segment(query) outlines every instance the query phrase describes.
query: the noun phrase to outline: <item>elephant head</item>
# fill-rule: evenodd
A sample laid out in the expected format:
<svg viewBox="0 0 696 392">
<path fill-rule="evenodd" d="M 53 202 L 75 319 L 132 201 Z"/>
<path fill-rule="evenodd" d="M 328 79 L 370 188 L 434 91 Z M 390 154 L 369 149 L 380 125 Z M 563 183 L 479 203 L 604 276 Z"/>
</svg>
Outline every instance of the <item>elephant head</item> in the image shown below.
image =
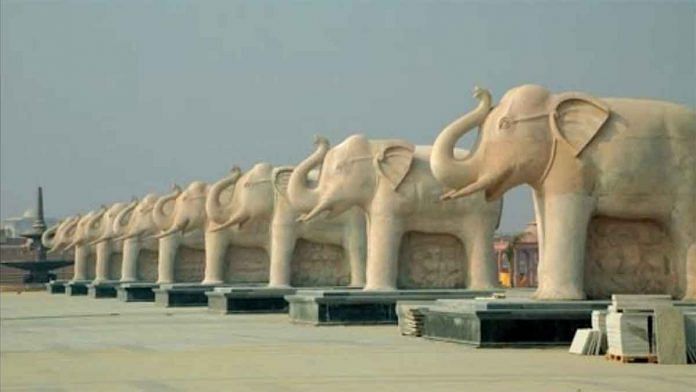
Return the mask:
<svg viewBox="0 0 696 392">
<path fill-rule="evenodd" d="M 94 240 L 99 236 L 98 221 L 101 217 L 106 212 L 107 208 L 106 206 L 102 206 L 100 210 L 93 210 L 81 217 L 77 223 L 72 236 L 72 242 L 65 248 L 67 249 L 82 246 L 87 246 L 90 242 Z"/>
<path fill-rule="evenodd" d="M 152 212 L 152 220 L 160 231 L 165 231 L 172 227 L 174 218 L 173 209 L 176 200 L 182 192 L 181 186 L 174 184 L 172 186 L 172 191 L 168 194 L 161 197 L 155 202 Z"/>
<path fill-rule="evenodd" d="M 140 201 L 135 200 L 129 207 L 121 211 L 114 221 L 112 231 L 118 235 L 117 240 L 136 239 L 141 239 L 152 236 L 157 234 L 157 227 L 154 222 L 153 213 L 153 209 L 159 198 L 153 193 L 147 195 Z"/>
<path fill-rule="evenodd" d="M 162 238 L 177 233 L 184 233 L 201 228 L 205 228 L 207 221 L 205 208 L 207 195 L 209 188 L 208 184 L 198 181 L 194 181 L 183 191 L 175 189 L 174 194 L 166 196 L 157 201 L 153 210 L 153 217 L 158 223 L 170 221 L 171 224 L 165 231 L 155 236 L 155 238 Z M 170 197 L 175 200 L 172 212 L 169 217 L 163 218 L 166 216 L 163 212 L 164 204 L 168 202 Z"/>
<path fill-rule="evenodd" d="M 103 214 L 100 219 L 96 220 L 91 226 L 91 228 L 95 228 L 101 232 L 98 238 L 94 239 L 89 245 L 95 245 L 102 242 L 115 240 L 120 234 L 120 232 L 114 230 L 114 222 L 125 212 L 131 211 L 137 204 L 137 200 L 133 200 L 130 204 L 120 203 L 115 203 L 108 208 Z"/>
<path fill-rule="evenodd" d="M 233 166 L 230 171 L 229 175 L 221 179 L 212 185 L 208 194 L 206 201 L 206 212 L 211 222 L 220 224 L 227 221 L 230 216 L 230 208 L 229 203 L 223 203 L 222 198 L 223 193 L 232 191 L 234 186 L 241 176 L 241 169 L 237 166 Z M 219 230 L 219 228 L 214 228 L 214 230 Z"/>
<path fill-rule="evenodd" d="M 358 206 L 367 211 L 370 203 L 379 187 L 385 186 L 394 191 L 401 185 L 412 164 L 415 146 L 402 140 L 368 140 L 364 135 L 354 135 L 349 137 L 340 144 L 329 150 L 328 141 L 323 138 L 316 138 L 316 151 L 301 163 L 290 176 L 287 193 L 291 204 L 301 211 L 309 211 L 300 220 L 308 221 L 326 210 L 331 218 L 342 213 L 354 206 Z M 316 187 L 312 188 L 308 184 L 307 173 L 321 163 L 321 169 Z"/>
<path fill-rule="evenodd" d="M 219 181 L 211 188 L 206 205 L 206 210 L 212 222 L 219 223 L 210 231 L 218 231 L 236 225 L 242 226 L 248 221 L 261 219 L 270 217 L 274 209 L 273 188 L 271 181 L 273 170 L 273 166 L 267 163 L 258 163 L 249 170 L 243 174 L 238 168 L 234 168 L 228 177 Z M 225 209 L 220 201 L 220 195 L 224 190 L 234 185 L 234 187 L 230 201 Z"/>
<path fill-rule="evenodd" d="M 42 234 L 42 242 L 45 247 L 49 248 L 49 252 L 58 252 L 62 251 L 72 242 L 77 224 L 81 217 L 79 214 L 65 219 Z"/>
<path fill-rule="evenodd" d="M 480 101 L 477 108 L 448 125 L 437 138 L 433 146 L 430 162 L 433 175 L 444 185 L 455 190 L 444 194 L 443 199 L 462 197 L 483 190 L 488 200 L 496 200 L 511 188 L 524 183 L 535 187 L 543 183 L 556 158 L 559 143 L 575 157 L 579 156 L 593 139 L 611 114 L 606 104 L 586 94 L 574 92 L 554 95 L 544 88 L 536 85 L 524 85 L 512 89 L 505 94 L 498 105 L 491 109 L 491 95 L 487 90 L 476 88 L 473 96 Z M 481 130 L 476 144 L 471 153 L 462 159 L 456 159 L 453 153 L 457 140 L 478 125 Z"/>
</svg>

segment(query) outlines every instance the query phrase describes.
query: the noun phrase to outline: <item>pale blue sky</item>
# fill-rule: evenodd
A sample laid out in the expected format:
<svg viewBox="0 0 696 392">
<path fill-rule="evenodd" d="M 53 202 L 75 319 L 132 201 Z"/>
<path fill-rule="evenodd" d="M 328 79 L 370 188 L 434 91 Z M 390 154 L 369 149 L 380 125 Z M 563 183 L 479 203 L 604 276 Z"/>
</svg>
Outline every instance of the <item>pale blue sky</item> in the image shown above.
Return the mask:
<svg viewBox="0 0 696 392">
<path fill-rule="evenodd" d="M 696 104 L 696 1 L 639 3 L 586 1 L 574 2 L 376 1 L 372 2 L 160 1 L 1 1 L 1 216 L 17 215 L 32 205 L 36 185 L 44 185 L 48 215 L 61 216 L 151 192 L 165 192 L 173 182 L 184 184 L 196 179 L 214 180 L 226 174 L 232 163 L 247 167 L 260 160 L 282 165 L 296 163 L 312 151 L 312 134 L 322 133 L 334 143 L 357 131 L 375 138 L 398 137 L 429 145 L 444 125 L 473 106 L 472 87 L 477 84 L 489 88 L 497 100 L 509 88 L 525 83 L 539 83 L 555 91 L 582 90 L 600 96 L 648 97 L 679 102 L 692 107 Z M 507 193 L 502 230 L 520 230 L 533 216 L 529 188 L 521 187 Z"/>
</svg>

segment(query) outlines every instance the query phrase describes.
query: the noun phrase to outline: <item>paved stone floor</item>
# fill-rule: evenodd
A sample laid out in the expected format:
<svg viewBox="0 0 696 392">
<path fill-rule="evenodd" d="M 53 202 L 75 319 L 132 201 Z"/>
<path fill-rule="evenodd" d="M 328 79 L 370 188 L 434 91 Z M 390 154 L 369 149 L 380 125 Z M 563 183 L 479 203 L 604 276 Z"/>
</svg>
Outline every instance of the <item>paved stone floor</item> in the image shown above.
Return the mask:
<svg viewBox="0 0 696 392">
<path fill-rule="evenodd" d="M 395 327 L 313 327 L 289 324 L 285 315 L 240 315 L 222 316 L 208 313 L 205 309 L 163 309 L 147 303 L 124 303 L 111 299 L 96 299 L 27 292 L 20 294 L 3 292 L 0 297 L 0 390 L 5 391 L 111 391 L 177 391 L 181 390 L 286 391 L 570 391 L 696 391 L 696 367 L 613 363 L 598 357 L 572 356 L 563 349 L 475 349 L 460 345 L 399 336 Z"/>
</svg>

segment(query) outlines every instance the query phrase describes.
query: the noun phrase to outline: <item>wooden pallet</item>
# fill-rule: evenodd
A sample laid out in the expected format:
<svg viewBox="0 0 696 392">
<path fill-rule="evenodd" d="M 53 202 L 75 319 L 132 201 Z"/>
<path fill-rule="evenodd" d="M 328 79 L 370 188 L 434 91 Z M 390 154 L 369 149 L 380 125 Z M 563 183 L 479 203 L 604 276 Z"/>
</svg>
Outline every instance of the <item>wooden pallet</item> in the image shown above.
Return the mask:
<svg viewBox="0 0 696 392">
<path fill-rule="evenodd" d="M 642 356 L 631 356 L 612 354 L 606 354 L 605 358 L 608 360 L 624 363 L 658 363 L 656 355 Z"/>
</svg>

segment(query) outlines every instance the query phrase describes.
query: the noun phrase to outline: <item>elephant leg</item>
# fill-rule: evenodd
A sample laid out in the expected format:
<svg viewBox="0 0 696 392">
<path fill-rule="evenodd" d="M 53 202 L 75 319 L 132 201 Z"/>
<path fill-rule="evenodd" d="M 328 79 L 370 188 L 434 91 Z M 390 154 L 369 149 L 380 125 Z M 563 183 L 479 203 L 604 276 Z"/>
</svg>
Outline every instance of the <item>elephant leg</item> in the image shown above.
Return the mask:
<svg viewBox="0 0 696 392">
<path fill-rule="evenodd" d="M 205 272 L 202 284 L 221 284 L 225 281 L 226 259 L 227 249 L 229 245 L 229 233 L 224 230 L 216 232 L 205 232 Z"/>
<path fill-rule="evenodd" d="M 477 290 L 494 288 L 498 286 L 497 267 L 493 257 L 493 239 L 494 225 L 487 227 L 482 227 L 481 222 L 485 222 L 485 218 L 477 220 L 478 224 L 467 224 L 465 230 L 470 229 L 461 233 L 460 238 L 465 247 L 465 252 L 467 256 L 468 268 L 467 273 L 468 281 L 467 288 Z"/>
<path fill-rule="evenodd" d="M 351 278 L 350 279 L 350 287 L 364 287 L 365 283 L 366 269 L 365 271 L 367 241 L 366 237 L 364 216 L 360 214 L 361 215 L 353 218 L 344 231 L 343 246 L 346 252 L 349 261 Z"/>
<path fill-rule="evenodd" d="M 538 270 L 539 286 L 535 294 L 535 298 L 552 300 L 563 299 L 584 299 L 584 266 L 587 229 L 594 206 L 594 201 L 590 196 L 574 193 L 545 196 L 543 202 L 544 243 L 543 258 L 539 263 Z"/>
<path fill-rule="evenodd" d="M 538 265 L 544 257 L 543 251 L 545 242 L 544 237 L 545 234 L 544 229 L 545 224 L 544 219 L 544 201 L 543 197 L 536 189 L 533 193 L 533 201 L 537 231 L 538 260 Z"/>
<path fill-rule="evenodd" d="M 96 260 L 95 277 L 94 281 L 99 282 L 104 281 L 109 279 L 109 265 L 111 253 L 111 245 L 109 241 L 103 241 L 98 244 L 96 248 L 97 253 Z"/>
<path fill-rule="evenodd" d="M 138 280 L 137 274 L 138 262 L 138 257 L 140 252 L 141 244 L 139 240 L 131 238 L 124 241 L 123 248 L 123 255 L 120 282 L 134 282 Z"/>
<path fill-rule="evenodd" d="M 271 229 L 270 260 L 270 264 L 269 287 L 291 287 L 292 263 L 292 259 L 297 240 L 297 236 L 295 228 L 292 224 L 274 224 Z"/>
<path fill-rule="evenodd" d="M 158 278 L 157 283 L 160 284 L 174 283 L 175 279 L 175 268 L 176 258 L 181 238 L 180 234 L 174 234 L 169 236 L 164 237 L 159 240 L 158 249 Z"/>
<path fill-rule="evenodd" d="M 394 290 L 397 288 L 398 266 L 398 254 L 400 245 L 404 230 L 403 225 L 401 221 L 392 216 L 372 216 L 369 218 L 368 233 L 368 252 L 367 261 L 366 284 L 364 290 Z"/>
<path fill-rule="evenodd" d="M 88 250 L 81 246 L 75 247 L 74 262 L 74 272 L 73 281 L 80 281 L 87 280 L 87 264 Z"/>
</svg>

